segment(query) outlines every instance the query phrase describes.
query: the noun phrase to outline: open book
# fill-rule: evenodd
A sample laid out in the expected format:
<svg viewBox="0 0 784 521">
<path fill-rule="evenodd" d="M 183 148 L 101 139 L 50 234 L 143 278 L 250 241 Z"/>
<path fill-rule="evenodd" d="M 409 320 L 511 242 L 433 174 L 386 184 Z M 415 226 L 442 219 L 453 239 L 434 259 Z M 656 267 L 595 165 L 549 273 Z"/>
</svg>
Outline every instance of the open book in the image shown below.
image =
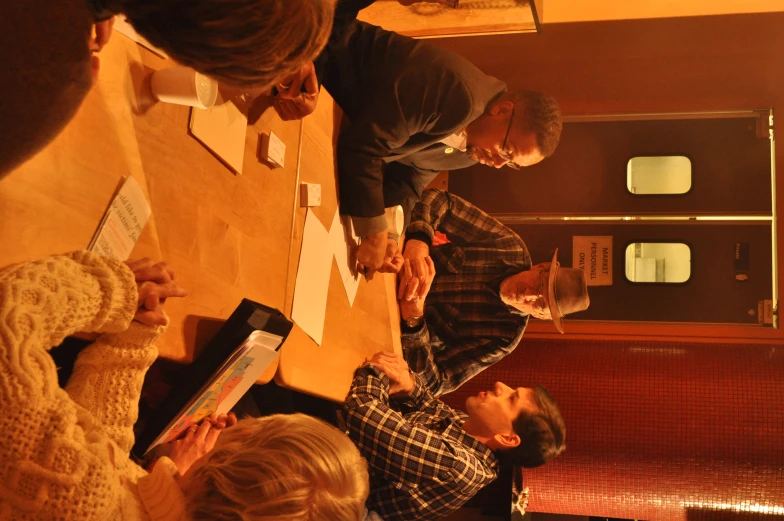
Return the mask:
<svg viewBox="0 0 784 521">
<path fill-rule="evenodd" d="M 89 251 L 124 261 L 128 259 L 145 225 L 151 214 L 151 209 L 141 188 L 133 177 L 128 176 L 121 179 L 119 186 L 88 247 Z"/>
<path fill-rule="evenodd" d="M 284 337 L 257 330 L 252 333 L 231 355 L 204 385 L 156 439 L 152 443 L 148 451 L 159 444 L 173 441 L 179 437 L 192 425 L 198 424 L 212 413 L 225 414 L 230 411 L 267 368 L 278 356 L 277 350 Z"/>
</svg>

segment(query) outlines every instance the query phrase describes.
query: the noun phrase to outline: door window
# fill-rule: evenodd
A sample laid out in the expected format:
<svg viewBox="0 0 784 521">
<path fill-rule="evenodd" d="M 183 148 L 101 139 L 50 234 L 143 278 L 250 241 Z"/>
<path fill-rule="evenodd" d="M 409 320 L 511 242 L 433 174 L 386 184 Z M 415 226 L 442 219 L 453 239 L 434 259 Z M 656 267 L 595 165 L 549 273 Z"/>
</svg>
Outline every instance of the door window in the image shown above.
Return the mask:
<svg viewBox="0 0 784 521">
<path fill-rule="evenodd" d="M 689 280 L 691 273 L 691 250 L 689 246 L 683 243 L 636 242 L 628 245 L 625 252 L 625 273 L 628 280 L 634 283 L 682 283 Z"/>
<path fill-rule="evenodd" d="M 630 193 L 638 195 L 651 194 L 685 194 L 691 189 L 692 181 L 691 160 L 684 156 L 638 156 L 629 160 L 627 164 L 627 188 Z"/>
</svg>

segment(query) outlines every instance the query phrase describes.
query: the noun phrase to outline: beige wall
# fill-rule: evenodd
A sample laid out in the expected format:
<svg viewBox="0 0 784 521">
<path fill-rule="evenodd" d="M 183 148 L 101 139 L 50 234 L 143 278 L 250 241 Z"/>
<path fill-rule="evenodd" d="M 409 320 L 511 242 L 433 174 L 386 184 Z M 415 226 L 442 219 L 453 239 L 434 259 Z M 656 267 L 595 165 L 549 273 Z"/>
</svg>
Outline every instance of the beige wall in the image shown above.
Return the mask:
<svg viewBox="0 0 784 521">
<path fill-rule="evenodd" d="M 589 0 L 544 0 L 544 23 L 555 23 L 589 21 L 618 20 L 693 16 L 784 11 L 784 0 Z"/>
</svg>

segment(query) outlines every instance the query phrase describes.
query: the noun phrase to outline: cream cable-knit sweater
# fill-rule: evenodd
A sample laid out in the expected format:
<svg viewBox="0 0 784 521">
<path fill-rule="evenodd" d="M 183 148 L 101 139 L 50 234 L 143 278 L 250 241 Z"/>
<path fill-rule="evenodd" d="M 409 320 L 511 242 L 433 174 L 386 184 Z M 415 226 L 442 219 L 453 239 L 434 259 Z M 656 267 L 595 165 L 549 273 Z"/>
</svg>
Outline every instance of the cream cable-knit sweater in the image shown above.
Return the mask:
<svg viewBox="0 0 784 521">
<path fill-rule="evenodd" d="M 132 272 L 119 261 L 82 251 L 17 265 L 0 271 L 0 450 L 0 520 L 184 520 L 182 494 L 175 480 L 176 468 L 172 461 L 162 458 L 151 475 L 128 459 L 134 441 L 132 427 L 138 416 L 138 402 L 145 373 L 158 354 L 153 344 L 165 327 L 149 327 L 132 321 L 137 305 L 137 290 Z M 56 369 L 48 350 L 76 331 L 106 333 L 80 354 L 65 391 L 58 386 Z"/>
</svg>

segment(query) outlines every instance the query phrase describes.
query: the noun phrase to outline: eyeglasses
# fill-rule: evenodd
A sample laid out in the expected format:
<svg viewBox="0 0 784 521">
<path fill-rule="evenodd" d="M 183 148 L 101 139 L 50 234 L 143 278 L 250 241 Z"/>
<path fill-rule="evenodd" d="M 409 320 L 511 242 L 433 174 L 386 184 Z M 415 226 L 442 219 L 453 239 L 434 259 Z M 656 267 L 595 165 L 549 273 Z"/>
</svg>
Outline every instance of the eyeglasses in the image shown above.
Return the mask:
<svg viewBox="0 0 784 521">
<path fill-rule="evenodd" d="M 507 161 L 506 166 L 515 170 L 519 170 L 521 166 L 513 162 L 514 157 L 512 153 L 506 147 L 509 134 L 511 129 L 514 116 L 514 106 L 513 104 L 508 128 L 503 142 L 501 150 L 499 152 L 499 156 L 506 161 Z"/>
</svg>

